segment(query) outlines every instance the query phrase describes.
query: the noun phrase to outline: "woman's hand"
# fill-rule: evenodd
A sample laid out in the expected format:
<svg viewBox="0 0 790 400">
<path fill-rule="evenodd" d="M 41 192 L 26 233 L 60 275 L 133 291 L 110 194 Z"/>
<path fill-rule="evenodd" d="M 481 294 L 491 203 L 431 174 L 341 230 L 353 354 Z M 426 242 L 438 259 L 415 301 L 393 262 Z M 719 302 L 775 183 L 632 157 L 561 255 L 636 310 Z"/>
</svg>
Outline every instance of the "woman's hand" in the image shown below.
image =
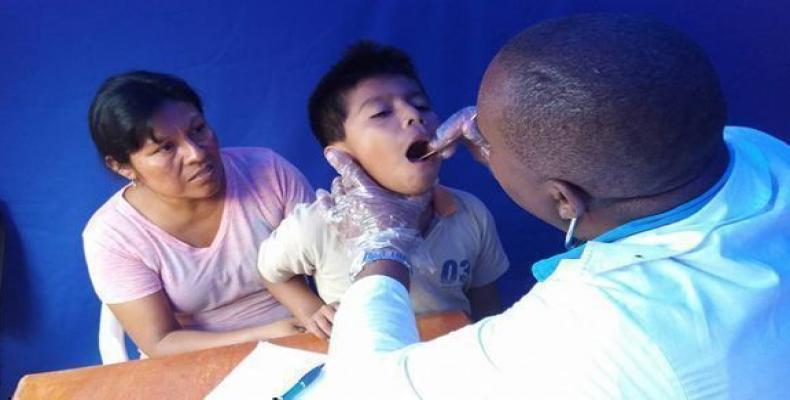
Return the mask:
<svg viewBox="0 0 790 400">
<path fill-rule="evenodd" d="M 259 334 L 258 340 L 267 340 L 306 332 L 306 328 L 295 318 L 285 318 L 260 327 L 258 334 Z"/>
<path fill-rule="evenodd" d="M 305 327 L 293 318 L 284 319 L 265 325 L 239 329 L 231 331 L 202 331 L 190 329 L 183 329 L 176 320 L 169 301 L 163 290 L 150 295 L 130 302 L 108 305 L 111 310 L 140 349 L 149 357 L 155 357 L 245 342 L 271 339 L 306 332 Z"/>
<path fill-rule="evenodd" d="M 308 321 L 305 321 L 305 327 L 307 331 L 322 339 L 330 339 L 334 316 L 339 305 L 338 301 L 333 303 L 322 305 L 319 309 L 315 311 Z"/>
</svg>

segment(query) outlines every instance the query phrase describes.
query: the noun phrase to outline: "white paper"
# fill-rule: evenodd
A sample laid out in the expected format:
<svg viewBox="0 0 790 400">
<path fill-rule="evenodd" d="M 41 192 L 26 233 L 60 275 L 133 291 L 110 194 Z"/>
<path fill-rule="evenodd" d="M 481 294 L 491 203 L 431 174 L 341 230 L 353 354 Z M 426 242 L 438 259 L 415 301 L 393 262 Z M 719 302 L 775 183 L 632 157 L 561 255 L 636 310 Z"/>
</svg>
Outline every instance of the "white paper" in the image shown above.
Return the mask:
<svg viewBox="0 0 790 400">
<path fill-rule="evenodd" d="M 283 394 L 306 373 L 314 367 L 324 362 L 326 355 L 276 345 L 266 342 L 259 342 L 253 351 L 238 364 L 230 373 L 206 398 L 210 400 L 269 399 Z"/>
</svg>

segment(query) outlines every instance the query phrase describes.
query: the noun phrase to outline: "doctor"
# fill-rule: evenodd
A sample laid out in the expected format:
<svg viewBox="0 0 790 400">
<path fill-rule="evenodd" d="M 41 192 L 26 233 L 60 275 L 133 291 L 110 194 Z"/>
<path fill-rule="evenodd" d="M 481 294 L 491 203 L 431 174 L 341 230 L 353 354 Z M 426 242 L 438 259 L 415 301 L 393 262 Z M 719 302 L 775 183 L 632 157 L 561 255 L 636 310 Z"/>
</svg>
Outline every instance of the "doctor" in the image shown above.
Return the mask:
<svg viewBox="0 0 790 400">
<path fill-rule="evenodd" d="M 790 391 L 787 369 L 790 345 L 790 148 L 778 139 L 749 128 L 725 127 L 726 107 L 717 76 L 704 51 L 680 32 L 655 21 L 621 15 L 594 14 L 567 17 L 536 24 L 508 42 L 489 65 L 479 92 L 477 121 L 467 111 L 451 122 L 488 164 L 498 182 L 522 208 L 567 233 L 568 251 L 537 263 L 531 268 L 539 283 L 509 310 L 430 342 L 419 343 L 409 303 L 410 252 L 414 250 L 415 203 L 425 199 L 400 197 L 377 187 L 344 153 L 327 155 L 342 177 L 322 199 L 358 252 L 359 271 L 335 318 L 328 362 L 318 380 L 303 394 L 312 398 L 526 399 L 531 398 L 655 399 L 742 398 L 780 399 Z M 341 222 L 352 220 L 367 216 L 370 223 L 354 227 Z M 438 137 L 435 148 L 456 137 Z"/>
</svg>

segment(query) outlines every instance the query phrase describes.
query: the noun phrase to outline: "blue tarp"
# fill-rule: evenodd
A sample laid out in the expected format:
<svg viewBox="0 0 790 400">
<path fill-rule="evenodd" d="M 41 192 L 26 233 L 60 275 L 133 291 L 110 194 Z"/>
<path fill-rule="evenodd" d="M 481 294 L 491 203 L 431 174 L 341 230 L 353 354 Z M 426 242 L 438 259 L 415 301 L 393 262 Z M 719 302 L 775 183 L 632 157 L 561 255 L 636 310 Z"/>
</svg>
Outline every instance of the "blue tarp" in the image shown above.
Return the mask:
<svg viewBox="0 0 790 400">
<path fill-rule="evenodd" d="M 507 39 L 531 23 L 548 17 L 588 11 L 613 11 L 653 15 L 686 31 L 708 50 L 721 75 L 730 106 L 729 123 L 753 126 L 786 139 L 790 138 L 789 99 L 790 42 L 787 32 L 790 8 L 777 2 L 656 0 L 652 1 L 491 1 L 439 0 L 249 1 L 28 1 L 4 0 L 0 6 L 0 210 L 6 222 L 7 244 L 0 299 L 0 399 L 10 396 L 19 378 L 28 373 L 76 367 L 99 363 L 96 337 L 100 304 L 92 291 L 82 255 L 80 233 L 91 213 L 123 183 L 105 170 L 96 155 L 87 130 L 87 107 L 99 83 L 110 74 L 139 68 L 170 72 L 183 77 L 203 94 L 207 116 L 225 146 L 268 146 L 296 164 L 316 187 L 326 187 L 332 175 L 310 133 L 306 119 L 306 98 L 319 77 L 349 43 L 361 38 L 370 38 L 401 47 L 412 54 L 441 117 L 475 101 L 478 82 L 489 60 Z M 505 302 L 510 304 L 532 285 L 528 269 L 532 262 L 560 251 L 561 234 L 522 212 L 506 196 L 487 171 L 479 167 L 464 153 L 445 164 L 442 181 L 478 195 L 492 210 L 513 266 L 501 284 Z"/>
</svg>

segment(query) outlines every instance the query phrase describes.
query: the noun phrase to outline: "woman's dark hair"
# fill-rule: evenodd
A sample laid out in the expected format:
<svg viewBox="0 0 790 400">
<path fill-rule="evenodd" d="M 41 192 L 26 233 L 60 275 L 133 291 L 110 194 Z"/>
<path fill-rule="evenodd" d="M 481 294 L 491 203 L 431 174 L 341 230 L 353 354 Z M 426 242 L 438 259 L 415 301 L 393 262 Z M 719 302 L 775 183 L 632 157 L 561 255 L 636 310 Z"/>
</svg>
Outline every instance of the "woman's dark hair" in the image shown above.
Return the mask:
<svg viewBox="0 0 790 400">
<path fill-rule="evenodd" d="M 110 77 L 104 81 L 98 90 L 89 109 L 88 120 L 91 136 L 102 159 L 108 156 L 120 163 L 128 163 L 130 154 L 138 150 L 148 138 L 154 139 L 153 130 L 150 123 L 153 116 L 166 101 L 175 101 L 189 103 L 196 107 L 203 114 L 201 99 L 193 89 L 183 80 L 172 75 L 146 71 L 133 71 Z"/>
<path fill-rule="evenodd" d="M 313 133 L 323 147 L 345 139 L 343 124 L 347 116 L 345 100 L 345 95 L 363 80 L 373 77 L 385 75 L 394 75 L 403 76 L 412 80 L 425 92 L 423 85 L 409 56 L 400 49 L 390 46 L 386 46 L 367 40 L 362 40 L 349 47 L 341 58 L 321 79 L 309 98 L 308 108 L 309 120 Z"/>
</svg>

